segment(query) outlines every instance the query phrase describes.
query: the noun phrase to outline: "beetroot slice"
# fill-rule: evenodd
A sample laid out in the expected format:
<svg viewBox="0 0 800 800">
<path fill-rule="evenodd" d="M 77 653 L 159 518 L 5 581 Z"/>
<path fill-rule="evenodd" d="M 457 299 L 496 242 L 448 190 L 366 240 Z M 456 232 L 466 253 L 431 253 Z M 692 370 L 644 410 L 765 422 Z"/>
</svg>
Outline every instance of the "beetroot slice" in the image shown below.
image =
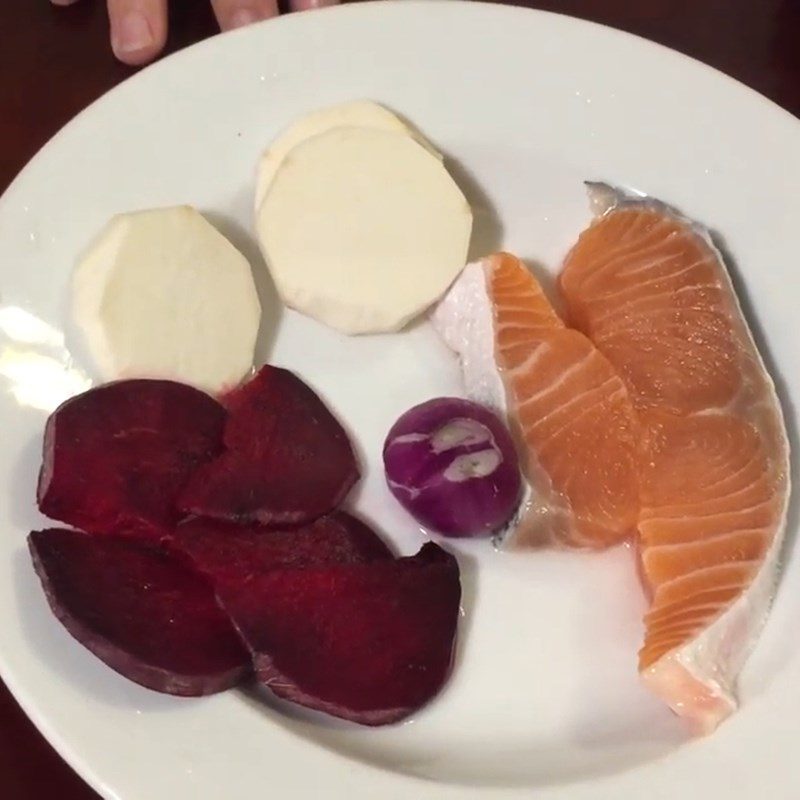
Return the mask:
<svg viewBox="0 0 800 800">
<path fill-rule="evenodd" d="M 225 402 L 229 412 L 224 434 L 226 452 L 216 460 L 202 467 L 193 475 L 180 500 L 181 509 L 197 515 L 236 521 L 256 521 L 273 526 L 301 525 L 320 517 L 338 506 L 359 476 L 356 460 L 346 433 L 314 391 L 288 370 L 265 366 L 246 384 L 228 395 Z"/>
<path fill-rule="evenodd" d="M 251 650 L 258 679 L 277 696 L 329 714 L 366 725 L 381 725 L 401 720 L 430 700 L 442 687 L 450 673 L 460 602 L 459 570 L 455 558 L 430 542 L 416 556 L 389 561 L 307 568 L 303 570 L 277 569 L 252 577 L 246 584 L 217 584 L 217 594 Z"/>
<path fill-rule="evenodd" d="M 172 545 L 186 553 L 199 571 L 204 572 L 216 587 L 243 585 L 257 575 L 276 568 L 301 569 L 335 563 L 364 563 L 380 560 L 391 560 L 393 555 L 386 545 L 368 526 L 345 512 L 335 512 L 301 528 L 287 531 L 270 529 L 256 523 L 239 524 L 205 518 L 194 518 L 179 525 L 172 538 Z"/>
<path fill-rule="evenodd" d="M 225 613 L 221 610 L 206 579 L 151 543 L 113 535 L 99 536 L 71 530 L 53 529 L 31 532 L 28 542 L 34 566 L 53 612 L 70 634 L 111 668 L 140 685 L 164 693 L 185 696 L 208 695 L 234 686 L 251 671 L 250 657 Z"/>
<path fill-rule="evenodd" d="M 198 465 L 218 456 L 222 449 L 222 437 L 226 413 L 222 406 L 209 396 L 191 387 L 165 380 L 125 380 L 97 387 L 66 401 L 48 418 L 44 441 L 44 456 L 37 493 L 39 507 L 45 515 L 91 532 L 112 533 L 127 529 L 172 526 L 180 517 L 176 507 L 176 497 Z"/>
</svg>

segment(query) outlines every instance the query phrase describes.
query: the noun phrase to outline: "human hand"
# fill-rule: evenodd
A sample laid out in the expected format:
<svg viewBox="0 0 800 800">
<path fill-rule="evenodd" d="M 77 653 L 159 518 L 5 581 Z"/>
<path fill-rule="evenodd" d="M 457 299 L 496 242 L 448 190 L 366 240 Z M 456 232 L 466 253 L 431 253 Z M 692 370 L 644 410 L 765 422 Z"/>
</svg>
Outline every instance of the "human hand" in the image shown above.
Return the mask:
<svg viewBox="0 0 800 800">
<path fill-rule="evenodd" d="M 118 59 L 129 65 L 141 65 L 153 60 L 163 50 L 167 36 L 167 0 L 107 0 L 110 29 L 111 46 Z M 278 15 L 278 0 L 210 0 L 221 30 L 228 30 Z M 303 10 L 336 4 L 339 0 L 290 0 L 292 10 Z M 79 0 L 50 0 L 53 4 L 61 6 L 71 5 Z"/>
</svg>

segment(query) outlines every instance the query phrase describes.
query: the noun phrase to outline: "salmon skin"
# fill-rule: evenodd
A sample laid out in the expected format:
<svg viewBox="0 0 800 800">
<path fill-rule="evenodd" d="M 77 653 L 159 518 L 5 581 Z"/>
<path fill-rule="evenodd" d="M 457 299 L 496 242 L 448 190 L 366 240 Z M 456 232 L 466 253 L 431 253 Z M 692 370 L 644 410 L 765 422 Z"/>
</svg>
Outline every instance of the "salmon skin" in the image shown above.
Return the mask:
<svg viewBox="0 0 800 800">
<path fill-rule="evenodd" d="M 566 257 L 559 283 L 571 324 L 589 337 L 617 371 L 628 390 L 641 428 L 638 559 L 651 601 L 639 666 L 644 682 L 699 733 L 710 732 L 736 708 L 735 680 L 757 639 L 774 595 L 789 494 L 789 445 L 780 405 L 772 382 L 747 325 L 723 259 L 707 230 L 658 200 L 624 193 L 604 184 L 588 184 L 595 218 Z"/>
</svg>

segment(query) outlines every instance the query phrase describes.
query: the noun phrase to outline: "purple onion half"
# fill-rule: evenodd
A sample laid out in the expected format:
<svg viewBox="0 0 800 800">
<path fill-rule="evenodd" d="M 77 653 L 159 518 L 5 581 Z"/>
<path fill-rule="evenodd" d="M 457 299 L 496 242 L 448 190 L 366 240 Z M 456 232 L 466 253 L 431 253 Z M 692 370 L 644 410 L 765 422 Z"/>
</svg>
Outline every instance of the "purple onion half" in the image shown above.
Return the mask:
<svg viewBox="0 0 800 800">
<path fill-rule="evenodd" d="M 520 500 L 521 481 L 517 453 L 509 432 L 496 415 L 484 406 L 458 398 L 438 398 L 418 405 L 403 414 L 391 428 L 384 444 L 383 455 L 386 477 L 390 491 L 406 510 L 427 530 L 454 537 L 474 537 L 488 535 L 500 528 L 510 519 Z"/>
</svg>

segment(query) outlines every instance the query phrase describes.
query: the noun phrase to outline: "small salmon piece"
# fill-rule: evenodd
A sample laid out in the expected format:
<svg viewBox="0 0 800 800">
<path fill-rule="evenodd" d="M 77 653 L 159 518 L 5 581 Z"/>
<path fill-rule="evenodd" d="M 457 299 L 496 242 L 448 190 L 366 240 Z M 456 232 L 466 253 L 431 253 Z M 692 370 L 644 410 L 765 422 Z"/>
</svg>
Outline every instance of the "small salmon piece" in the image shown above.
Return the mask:
<svg viewBox="0 0 800 800">
<path fill-rule="evenodd" d="M 434 322 L 448 344 L 461 355 L 469 395 L 504 411 L 520 446 L 524 471 L 531 488 L 517 524 L 503 540 L 512 547 L 560 546 L 582 548 L 604 548 L 632 535 L 639 515 L 638 454 L 640 434 L 627 389 L 608 361 L 582 333 L 566 328 L 530 271 L 514 255 L 499 253 L 468 267 L 434 314 Z M 492 396 L 490 372 L 500 373 L 502 397 Z M 488 343 L 490 350 L 481 354 L 479 350 Z"/>
<path fill-rule="evenodd" d="M 581 236 L 565 261 L 559 284 L 573 324 L 589 336 L 622 377 L 636 409 L 642 432 L 638 558 L 651 606 L 645 618 L 645 641 L 638 657 L 645 683 L 698 732 L 709 732 L 736 708 L 735 679 L 757 638 L 773 596 L 789 492 L 787 435 L 775 389 L 753 342 L 722 259 L 706 231 L 658 201 L 627 197 L 602 186 L 593 188 L 608 200 L 604 210 Z"/>
</svg>

